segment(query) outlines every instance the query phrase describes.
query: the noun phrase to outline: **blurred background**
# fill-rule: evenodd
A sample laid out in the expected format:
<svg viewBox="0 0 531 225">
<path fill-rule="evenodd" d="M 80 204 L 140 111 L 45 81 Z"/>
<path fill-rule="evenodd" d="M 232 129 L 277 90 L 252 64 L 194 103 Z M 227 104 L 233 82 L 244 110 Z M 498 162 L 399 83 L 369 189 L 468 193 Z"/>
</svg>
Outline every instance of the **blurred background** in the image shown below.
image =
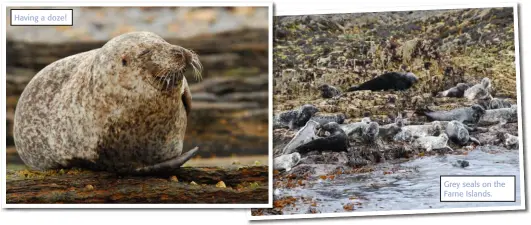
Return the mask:
<svg viewBox="0 0 531 225">
<path fill-rule="evenodd" d="M 182 46 L 198 53 L 204 68 L 202 81 L 198 83 L 195 79 L 188 79 L 193 97 L 193 110 L 188 123 L 184 151 L 199 145 L 200 152 L 196 159 L 188 163 L 197 165 L 244 164 L 267 164 L 268 160 L 268 31 L 269 18 L 267 7 L 218 7 L 214 8 L 202 7 L 60 7 L 74 10 L 74 26 L 9 26 L 9 7 L 6 14 L 7 32 L 7 161 L 8 167 L 24 167 L 15 150 L 12 132 L 14 115 L 18 98 L 26 85 L 37 72 L 49 64 L 61 58 L 100 47 L 110 39 L 121 34 L 134 31 L 148 31 L 156 33 L 170 43 Z"/>
</svg>

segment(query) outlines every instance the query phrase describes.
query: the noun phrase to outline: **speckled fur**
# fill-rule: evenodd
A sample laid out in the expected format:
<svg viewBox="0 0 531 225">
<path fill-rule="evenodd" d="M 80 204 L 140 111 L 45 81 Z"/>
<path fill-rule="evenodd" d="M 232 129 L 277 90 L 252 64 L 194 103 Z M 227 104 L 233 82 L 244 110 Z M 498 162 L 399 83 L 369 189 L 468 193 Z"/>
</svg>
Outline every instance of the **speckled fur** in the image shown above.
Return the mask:
<svg viewBox="0 0 531 225">
<path fill-rule="evenodd" d="M 144 166 L 152 165 L 166 161 L 181 155 L 187 122 L 187 110 L 190 106 L 191 97 L 185 77 L 180 73 L 169 87 L 156 82 L 164 71 L 181 71 L 189 65 L 194 67 L 196 78 L 200 78 L 201 67 L 196 54 L 182 47 L 171 45 L 155 34 L 147 32 L 134 32 L 115 37 L 100 48 L 61 59 L 42 69 L 29 83 L 20 97 L 15 115 L 14 134 L 15 144 L 18 152 L 24 163 L 34 169 L 49 169 L 79 167 L 120 172 L 128 172 Z"/>
</svg>

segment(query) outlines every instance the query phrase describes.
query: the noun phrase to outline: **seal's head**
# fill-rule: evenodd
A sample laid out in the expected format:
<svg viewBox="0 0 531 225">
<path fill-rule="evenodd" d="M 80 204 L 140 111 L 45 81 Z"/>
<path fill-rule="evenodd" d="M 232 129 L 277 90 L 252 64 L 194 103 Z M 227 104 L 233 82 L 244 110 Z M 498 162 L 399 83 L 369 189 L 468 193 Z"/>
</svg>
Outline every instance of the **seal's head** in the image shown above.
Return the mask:
<svg viewBox="0 0 531 225">
<path fill-rule="evenodd" d="M 430 124 L 432 124 L 432 128 L 431 126 L 432 131 L 435 135 L 439 134 L 444 133 L 443 131 L 443 127 L 440 121 L 434 121 Z"/>
<path fill-rule="evenodd" d="M 190 68 L 193 68 L 194 75 L 197 80 L 201 79 L 202 66 L 197 54 L 192 51 L 182 47 L 170 44 L 156 34 L 149 32 L 130 32 L 116 37 L 110 40 L 101 48 L 96 60 L 101 64 L 106 64 L 109 70 L 115 71 L 114 75 L 120 85 L 126 88 L 133 88 L 140 80 L 148 82 L 154 89 L 164 92 L 171 92 L 175 89 L 179 90 L 182 85 L 185 72 Z M 124 76 L 125 72 L 139 78 L 139 80 L 131 79 L 131 76 Z"/>
<path fill-rule="evenodd" d="M 307 105 L 303 105 L 300 110 L 301 114 L 309 115 L 310 117 L 317 113 L 319 111 L 318 108 L 313 105 L 309 104 L 305 104 Z"/>
<path fill-rule="evenodd" d="M 331 133 L 335 133 L 334 132 L 342 130 L 339 125 L 338 123 L 334 122 L 330 122 L 325 124 L 322 126 L 322 129 Z"/>
<path fill-rule="evenodd" d="M 444 132 L 442 133 L 438 136 L 442 141 L 444 143 L 446 143 L 449 139 L 448 135 Z"/>
<path fill-rule="evenodd" d="M 464 91 L 470 87 L 468 84 L 462 83 L 458 83 L 456 86 L 456 88 L 460 91 Z"/>
<path fill-rule="evenodd" d="M 337 122 L 341 124 L 343 124 L 346 118 L 346 115 L 343 113 L 339 113 L 341 114 L 337 114 Z"/>
<path fill-rule="evenodd" d="M 291 154 L 291 158 L 293 165 L 297 165 L 300 161 L 301 160 L 301 156 L 300 153 L 296 152 Z"/>
<path fill-rule="evenodd" d="M 379 124 L 376 122 L 371 122 L 370 121 L 369 126 L 366 127 L 365 134 L 369 139 L 373 140 L 378 136 L 379 128 Z"/>
<path fill-rule="evenodd" d="M 419 80 L 419 79 L 416 75 L 411 72 L 409 72 L 405 74 L 404 77 L 413 84 L 417 83 Z"/>
<path fill-rule="evenodd" d="M 491 80 L 487 77 L 486 77 L 481 80 L 481 84 L 483 87 L 483 88 L 487 89 L 487 90 L 491 88 Z"/>
<path fill-rule="evenodd" d="M 477 115 L 484 115 L 486 111 L 485 110 L 483 107 L 477 104 L 473 105 L 471 107 Z"/>
</svg>

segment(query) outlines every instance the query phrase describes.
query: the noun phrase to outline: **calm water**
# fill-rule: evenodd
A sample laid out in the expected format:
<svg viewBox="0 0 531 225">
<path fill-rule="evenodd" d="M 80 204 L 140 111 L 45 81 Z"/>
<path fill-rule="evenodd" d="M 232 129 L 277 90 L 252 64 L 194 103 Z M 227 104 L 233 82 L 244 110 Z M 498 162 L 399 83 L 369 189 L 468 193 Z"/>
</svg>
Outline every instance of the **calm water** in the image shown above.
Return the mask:
<svg viewBox="0 0 531 225">
<path fill-rule="evenodd" d="M 342 175 L 331 181 L 313 180 L 309 188 L 284 189 L 276 190 L 274 195 L 302 196 L 316 200 L 317 204 L 315 208 L 321 213 L 344 212 L 343 205 L 349 203 L 359 203 L 354 207 L 357 211 L 374 211 L 446 208 L 482 207 L 493 206 L 520 206 L 520 187 L 519 156 L 518 150 L 507 150 L 492 146 L 482 146 L 464 155 L 429 156 L 398 164 L 385 164 L 379 165 L 379 169 L 373 172 L 364 174 Z M 440 188 L 439 183 L 440 175 L 516 175 L 516 202 L 440 202 Z M 285 207 L 284 214 L 296 214 L 307 213 L 310 204 L 300 202 L 294 207 Z M 454 166 L 455 162 L 463 159 L 469 161 L 470 166 L 465 168 Z M 482 150 L 493 149 L 499 150 L 494 155 Z M 394 170 L 392 174 L 383 175 L 383 171 Z"/>
</svg>

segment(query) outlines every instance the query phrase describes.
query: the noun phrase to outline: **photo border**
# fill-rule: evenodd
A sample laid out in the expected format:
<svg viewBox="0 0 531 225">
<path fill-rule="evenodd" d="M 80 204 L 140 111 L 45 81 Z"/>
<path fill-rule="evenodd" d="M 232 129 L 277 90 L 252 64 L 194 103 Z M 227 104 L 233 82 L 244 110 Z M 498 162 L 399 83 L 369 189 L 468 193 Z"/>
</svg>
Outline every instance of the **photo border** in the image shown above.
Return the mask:
<svg viewBox="0 0 531 225">
<path fill-rule="evenodd" d="M 269 22 L 268 35 L 268 52 L 269 98 L 269 114 L 272 115 L 272 105 L 273 101 L 272 90 L 272 65 L 273 41 L 272 37 L 273 11 L 273 1 L 247 2 L 239 2 L 235 1 L 219 2 L 199 1 L 195 2 L 187 1 L 180 2 L 174 1 L 154 1 L 145 2 L 131 1 L 126 2 L 90 1 L 63 2 L 59 1 L 47 2 L 12 1 L 8 2 L 1 2 L 2 10 L 1 14 L 2 18 L 7 18 L 7 7 L 27 7 L 31 6 L 36 7 L 101 7 L 172 7 L 224 7 L 268 7 L 268 18 Z M 122 209 L 129 208 L 188 208 L 192 209 L 197 208 L 211 209 L 220 208 L 230 209 L 245 208 L 271 208 L 273 205 L 273 147 L 273 136 L 272 121 L 271 119 L 269 124 L 268 145 L 268 204 L 198 204 L 194 203 L 186 204 L 177 204 L 155 203 L 149 204 L 130 204 L 122 203 L 92 204 L 88 203 L 76 204 L 55 204 L 51 203 L 43 204 L 19 204 L 7 203 L 6 195 L 7 185 L 6 177 L 7 173 L 6 168 L 6 147 L 2 149 L 1 153 L 2 182 L 1 195 L 2 199 L 2 208 L 11 208 L 15 209 L 26 208 L 89 208 L 93 209 L 116 208 Z M 4 21 L 2 24 L 2 45 L 3 55 L 0 67 L 5 81 L 7 75 L 6 71 L 7 47 L 6 31 L 7 25 Z M 0 82 L 0 88 L 6 91 L 6 82 Z M 6 134 L 7 130 L 6 126 L 1 127 L 2 134 Z M 6 139 L 1 139 L 1 146 L 6 146 Z M 2 95 L 1 101 L 5 104 L 7 96 Z M 1 115 L 6 119 L 6 111 L 1 111 Z"/>
<path fill-rule="evenodd" d="M 449 213 L 472 212 L 506 211 L 526 210 L 525 198 L 524 161 L 525 159 L 523 154 L 524 148 L 524 143 L 523 139 L 524 135 L 522 115 L 523 111 L 523 104 L 521 92 L 520 54 L 519 35 L 518 2 L 501 2 L 499 3 L 465 4 L 430 4 L 414 6 L 387 6 L 383 7 L 375 6 L 345 5 L 337 5 L 333 8 L 323 9 L 284 10 L 275 9 L 275 13 L 274 17 L 279 16 L 321 15 L 328 14 L 348 14 L 359 13 L 382 12 L 416 11 L 427 10 L 441 10 L 483 8 L 490 8 L 509 7 L 513 8 L 515 60 L 518 114 L 519 152 L 519 164 L 520 172 L 519 176 L 520 192 L 520 206 L 498 206 L 480 207 L 458 208 L 425 209 L 403 210 L 369 211 L 370 212 L 346 212 L 328 213 L 306 214 L 282 215 L 273 215 L 253 216 L 250 208 L 246 215 L 250 221 L 272 220 L 295 219 L 327 218 L 344 217 L 375 216 L 405 215 L 420 214 L 432 214 Z"/>
</svg>

